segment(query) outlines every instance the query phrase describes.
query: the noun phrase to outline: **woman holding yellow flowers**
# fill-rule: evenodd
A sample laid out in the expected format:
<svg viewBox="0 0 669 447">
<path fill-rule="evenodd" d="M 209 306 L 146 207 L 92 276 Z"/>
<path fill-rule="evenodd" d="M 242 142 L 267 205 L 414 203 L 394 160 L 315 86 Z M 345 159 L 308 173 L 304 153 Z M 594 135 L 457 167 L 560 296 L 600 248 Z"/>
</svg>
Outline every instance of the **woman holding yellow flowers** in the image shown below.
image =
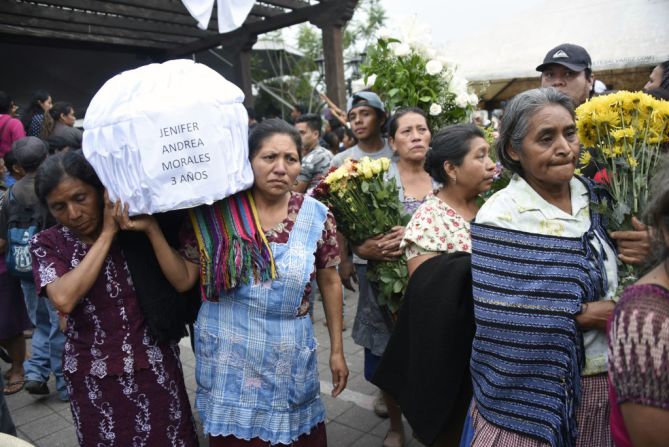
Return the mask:
<svg viewBox="0 0 669 447">
<path fill-rule="evenodd" d="M 389 132 L 388 141 L 395 155 L 387 173 L 386 180 L 396 182 L 399 188 L 399 199 L 403 206 L 405 213 L 412 214 L 435 187 L 430 177 L 422 167 L 430 145 L 431 135 L 424 112 L 420 109 L 411 108 L 398 110 L 389 121 L 388 128 Z M 361 292 L 352 334 L 354 341 L 365 348 L 365 378 L 370 382 L 385 349 L 392 329 L 392 323 L 387 311 L 379 306 L 371 289 L 366 294 Z M 404 253 L 399 248 L 404 232 L 404 227 L 395 227 L 390 233 L 371 238 L 354 248 L 354 252 L 361 258 L 372 261 L 383 261 L 397 259 Z M 382 393 L 383 400 L 375 404 L 375 412 L 383 414 L 383 402 L 390 420 L 390 428 L 384 440 L 384 447 L 399 447 L 403 444 L 404 436 L 400 409 L 395 401 L 387 393 Z M 367 283 L 359 276 L 361 289 Z"/>
</svg>

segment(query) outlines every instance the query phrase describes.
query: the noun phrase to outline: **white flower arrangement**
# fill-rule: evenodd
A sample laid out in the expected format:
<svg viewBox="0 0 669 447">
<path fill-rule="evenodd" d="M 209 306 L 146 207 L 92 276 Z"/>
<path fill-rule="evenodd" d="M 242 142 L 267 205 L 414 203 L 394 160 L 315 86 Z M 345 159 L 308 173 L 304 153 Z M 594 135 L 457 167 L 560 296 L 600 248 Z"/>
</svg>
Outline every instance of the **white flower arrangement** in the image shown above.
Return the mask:
<svg viewBox="0 0 669 447">
<path fill-rule="evenodd" d="M 478 97 L 469 89 L 467 80 L 458 74 L 457 66 L 445 56 L 443 50 L 432 45 L 431 30 L 414 16 L 406 19 L 389 28 L 384 28 L 378 32 L 376 44 L 368 48 L 368 58 L 361 68 L 364 78 L 364 83 L 381 96 L 390 112 L 402 107 L 421 107 L 429 116 L 431 125 L 435 130 L 444 125 L 466 121 L 478 102 Z"/>
</svg>

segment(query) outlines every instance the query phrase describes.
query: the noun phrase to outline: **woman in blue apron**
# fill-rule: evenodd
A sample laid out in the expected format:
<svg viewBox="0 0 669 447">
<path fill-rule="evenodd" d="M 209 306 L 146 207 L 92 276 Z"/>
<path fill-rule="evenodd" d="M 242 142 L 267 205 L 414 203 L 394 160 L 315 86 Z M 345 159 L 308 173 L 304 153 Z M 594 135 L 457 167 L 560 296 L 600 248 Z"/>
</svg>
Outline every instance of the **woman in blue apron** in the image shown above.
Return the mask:
<svg viewBox="0 0 669 447">
<path fill-rule="evenodd" d="M 117 216 L 122 228 L 145 231 L 153 245 L 166 277 L 177 289 L 186 290 L 193 287 L 199 275 L 204 302 L 195 325 L 197 395 L 196 405 L 211 446 L 252 446 L 261 445 L 326 446 L 324 405 L 321 400 L 316 354 L 317 346 L 309 316 L 310 281 L 315 278 L 322 295 L 331 343 L 330 365 L 333 383 L 332 395 L 337 396 L 346 386 L 348 371 L 343 353 L 341 284 L 336 270 L 339 260 L 334 218 L 324 205 L 309 197 L 290 191 L 300 170 L 300 136 L 293 127 L 280 120 L 266 120 L 256 126 L 249 138 L 249 156 L 254 174 L 254 187 L 215 204 L 191 210 L 191 224 L 185 228 L 180 252 L 170 249 L 151 217 L 130 218 L 117 207 Z"/>
</svg>

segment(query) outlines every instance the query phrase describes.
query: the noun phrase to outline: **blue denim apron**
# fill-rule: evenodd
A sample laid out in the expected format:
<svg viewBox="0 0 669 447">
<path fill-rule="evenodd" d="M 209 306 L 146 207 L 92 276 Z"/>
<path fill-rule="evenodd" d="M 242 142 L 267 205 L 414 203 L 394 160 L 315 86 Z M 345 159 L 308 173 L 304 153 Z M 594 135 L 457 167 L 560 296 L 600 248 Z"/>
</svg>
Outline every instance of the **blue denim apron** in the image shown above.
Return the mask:
<svg viewBox="0 0 669 447">
<path fill-rule="evenodd" d="M 316 353 L 317 347 L 309 315 L 297 316 L 306 286 L 314 269 L 317 243 L 321 238 L 327 214 L 327 207 L 306 196 L 286 244 L 270 243 L 279 276 L 273 282 L 244 285 L 221 296 L 219 302 L 204 301 L 195 324 L 196 372 L 197 387 L 196 406 L 202 420 L 205 434 L 215 435 L 231 435 L 244 439 L 258 437 L 268 442 L 289 444 L 325 419 L 325 411 L 321 401 Z"/>
</svg>

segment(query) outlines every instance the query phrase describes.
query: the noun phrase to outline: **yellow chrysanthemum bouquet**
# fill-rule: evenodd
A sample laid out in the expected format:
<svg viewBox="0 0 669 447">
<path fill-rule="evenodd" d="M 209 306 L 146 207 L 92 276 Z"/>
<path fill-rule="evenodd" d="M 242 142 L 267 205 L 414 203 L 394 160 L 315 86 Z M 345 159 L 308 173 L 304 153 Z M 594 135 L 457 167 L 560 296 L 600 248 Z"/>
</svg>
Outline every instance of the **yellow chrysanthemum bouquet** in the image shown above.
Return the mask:
<svg viewBox="0 0 669 447">
<path fill-rule="evenodd" d="M 313 196 L 328 206 L 335 217 L 338 230 L 354 245 L 359 245 L 367 239 L 387 232 L 396 226 L 405 226 L 410 218 L 404 214 L 403 207 L 399 200 L 398 188 L 395 182 L 385 180 L 384 176 L 390 165 L 390 160 L 386 158 L 372 160 L 367 156 L 358 161 L 348 159 L 340 168 L 332 169 L 313 192 Z M 373 283 L 377 292 L 377 300 L 381 306 L 386 306 L 393 314 L 398 310 L 408 281 L 408 274 L 406 260 L 403 256 L 397 260 L 371 263 L 368 270 L 368 277 Z"/>
<path fill-rule="evenodd" d="M 612 203 L 607 203 L 605 212 L 609 220 L 609 230 L 631 230 L 631 217 L 640 215 L 648 201 L 650 180 L 655 172 L 662 153 L 662 148 L 669 140 L 669 102 L 657 99 L 642 92 L 619 91 L 611 94 L 595 97 L 576 109 L 578 133 L 581 144 L 591 151 L 583 151 L 580 161 L 582 167 L 594 161 L 600 171 L 596 178 L 607 187 L 612 197 Z M 620 270 L 621 285 L 634 278 L 634 272 L 626 266 Z"/>
<path fill-rule="evenodd" d="M 657 99 L 642 92 L 621 91 L 613 94 L 595 97 L 576 109 L 579 140 L 584 147 L 595 149 L 591 151 L 584 151 L 581 157 L 581 165 L 590 164 L 592 156 L 599 167 L 606 169 L 606 174 L 602 176 L 614 200 L 610 207 L 609 217 L 611 230 L 631 228 L 630 221 L 632 216 L 638 216 L 643 210 L 649 195 L 648 184 L 658 164 L 663 143 L 669 142 L 669 102 Z"/>
</svg>

